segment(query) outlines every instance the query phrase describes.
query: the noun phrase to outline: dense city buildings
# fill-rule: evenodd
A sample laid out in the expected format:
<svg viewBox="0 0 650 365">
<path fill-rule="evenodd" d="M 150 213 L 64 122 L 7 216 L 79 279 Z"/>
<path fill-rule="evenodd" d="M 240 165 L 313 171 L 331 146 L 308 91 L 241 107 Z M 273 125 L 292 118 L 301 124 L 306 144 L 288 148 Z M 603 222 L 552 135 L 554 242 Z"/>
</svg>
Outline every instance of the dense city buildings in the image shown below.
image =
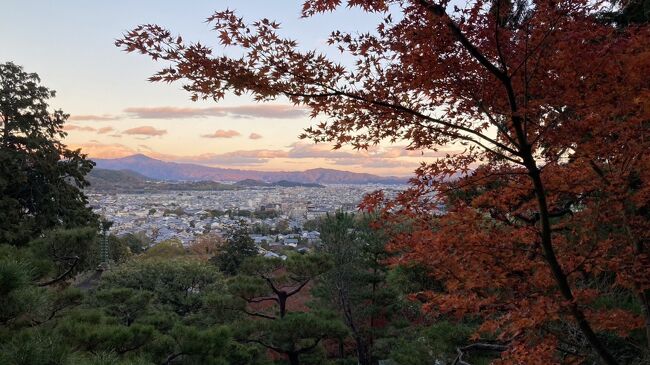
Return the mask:
<svg viewBox="0 0 650 365">
<path fill-rule="evenodd" d="M 127 193 L 92 191 L 88 193 L 91 206 L 95 212 L 112 222 L 111 233 L 119 236 L 128 233 L 143 233 L 154 243 L 176 238 L 186 245 L 190 244 L 198 236 L 210 233 L 218 234 L 235 225 L 246 224 L 251 230 L 251 236 L 257 244 L 280 245 L 298 248 L 301 244 L 318 242 L 318 232 L 312 227 L 304 227 L 305 222 L 312 221 L 335 211 L 355 211 L 363 196 L 371 191 L 384 190 L 389 194 L 394 193 L 404 187 L 393 185 L 365 184 L 367 185 L 329 185 L 321 188 L 311 187 L 276 187 L 213 191 L 169 191 L 138 193 Z"/>
</svg>

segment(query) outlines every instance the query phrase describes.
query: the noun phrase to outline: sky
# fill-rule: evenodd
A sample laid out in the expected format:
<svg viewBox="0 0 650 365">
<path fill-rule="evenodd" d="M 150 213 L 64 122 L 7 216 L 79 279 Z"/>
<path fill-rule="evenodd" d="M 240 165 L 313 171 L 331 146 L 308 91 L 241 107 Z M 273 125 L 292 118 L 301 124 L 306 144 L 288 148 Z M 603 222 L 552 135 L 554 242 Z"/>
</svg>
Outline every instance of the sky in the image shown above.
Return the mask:
<svg viewBox="0 0 650 365">
<path fill-rule="evenodd" d="M 168 161 L 189 162 L 213 166 L 256 170 L 293 171 L 319 167 L 384 175 L 409 176 L 421 161 L 430 161 L 438 155 L 432 151 L 405 151 L 405 143 L 383 144 L 369 151 L 333 150 L 328 144 L 315 144 L 297 138 L 303 129 L 317 122 L 308 118 L 308 110 L 296 108 L 281 100 L 264 104 L 256 103 L 249 98 L 230 95 L 217 103 L 213 101 L 192 102 L 180 84 L 149 83 L 146 79 L 163 66 L 142 55 L 125 53 L 113 44 L 125 32 L 140 24 L 157 24 L 188 40 L 215 46 L 215 53 L 229 52 L 218 44 L 217 35 L 204 20 L 217 10 L 232 9 L 249 22 L 268 17 L 281 23 L 281 35 L 296 39 L 302 48 L 323 52 L 344 63 L 351 61 L 326 45 L 326 39 L 332 30 L 371 31 L 378 22 L 378 16 L 347 9 L 307 19 L 300 19 L 301 1 L 287 0 L 194 1 L 128 0 L 97 1 L 79 0 L 3 0 L 0 15 L 0 62 L 11 61 L 24 67 L 25 71 L 38 73 L 44 85 L 58 92 L 50 105 L 71 115 L 66 125 L 68 136 L 65 141 L 71 148 L 80 148 L 92 158 L 114 158 L 140 153 Z"/>
</svg>

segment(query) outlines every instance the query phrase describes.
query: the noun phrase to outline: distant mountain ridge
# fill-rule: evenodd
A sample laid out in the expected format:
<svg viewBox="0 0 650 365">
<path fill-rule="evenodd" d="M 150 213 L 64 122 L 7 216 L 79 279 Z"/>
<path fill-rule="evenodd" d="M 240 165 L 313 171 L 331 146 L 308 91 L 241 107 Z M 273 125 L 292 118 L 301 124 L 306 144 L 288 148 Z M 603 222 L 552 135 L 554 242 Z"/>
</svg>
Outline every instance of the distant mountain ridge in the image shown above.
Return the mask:
<svg viewBox="0 0 650 365">
<path fill-rule="evenodd" d="M 151 178 L 127 169 L 121 170 L 113 170 L 107 169 L 95 168 L 86 176 L 86 180 L 90 183 L 89 190 L 93 191 L 116 192 L 151 192 L 181 190 L 202 191 L 229 190 L 236 190 L 240 188 L 233 184 L 224 184 L 212 181 L 197 181 L 181 182 L 163 181 Z"/>
<path fill-rule="evenodd" d="M 300 183 L 321 184 L 360 184 L 373 183 L 396 184 L 406 183 L 406 179 L 395 177 L 385 177 L 364 173 L 359 173 L 330 169 L 319 168 L 302 171 L 289 171 L 285 172 L 232 169 L 212 167 L 188 163 L 167 162 L 155 159 L 142 154 L 113 159 L 95 159 L 98 168 L 113 170 L 127 170 L 134 171 L 151 179 L 181 181 L 228 181 L 257 180 L 269 183 L 284 181 Z"/>
<path fill-rule="evenodd" d="M 258 180 L 248 179 L 244 179 L 233 184 L 242 187 L 306 187 L 321 188 L 325 186 L 317 183 L 305 183 L 283 180 L 271 183 Z"/>
<path fill-rule="evenodd" d="M 262 181 L 249 179 L 229 184 L 212 181 L 168 181 L 153 179 L 130 170 L 114 170 L 95 168 L 85 177 L 90 184 L 88 190 L 94 191 L 113 192 L 129 192 L 133 193 L 140 192 L 181 191 L 214 191 L 233 190 L 266 188 L 279 187 L 296 187 L 321 188 L 325 186 L 314 183 L 302 183 L 286 181 L 280 181 L 272 183 L 267 183 Z"/>
</svg>

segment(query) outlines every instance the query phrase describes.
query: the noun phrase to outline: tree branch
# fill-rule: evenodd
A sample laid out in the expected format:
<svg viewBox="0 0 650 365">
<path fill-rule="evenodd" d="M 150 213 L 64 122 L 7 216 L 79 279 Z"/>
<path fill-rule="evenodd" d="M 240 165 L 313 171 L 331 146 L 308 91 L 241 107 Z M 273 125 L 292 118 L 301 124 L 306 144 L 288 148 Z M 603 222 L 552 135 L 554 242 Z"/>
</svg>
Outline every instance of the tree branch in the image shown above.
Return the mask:
<svg viewBox="0 0 650 365">
<path fill-rule="evenodd" d="M 80 259 L 77 255 L 73 257 L 65 257 L 64 259 L 74 260 L 70 267 L 63 273 L 59 276 L 51 280 L 41 283 L 37 283 L 36 285 L 40 287 L 48 286 L 63 280 L 67 275 L 69 275 L 76 266 L 79 263 Z"/>
<path fill-rule="evenodd" d="M 320 337 L 311 345 L 307 347 L 297 350 L 296 353 L 300 354 L 308 352 L 312 350 L 322 341 L 323 337 Z"/>
<path fill-rule="evenodd" d="M 259 303 L 267 301 L 273 301 L 278 302 L 278 299 L 275 297 L 263 297 L 247 298 L 243 296 L 241 296 L 242 299 L 249 303 Z"/>
<path fill-rule="evenodd" d="M 309 283 L 310 279 L 307 279 L 294 289 L 288 292 L 287 293 L 287 297 L 289 297 L 297 293 L 308 283 Z"/>
<path fill-rule="evenodd" d="M 507 350 L 508 347 L 505 345 L 485 343 L 475 343 L 467 346 L 461 347 L 456 349 L 458 355 L 452 363 L 452 365 L 471 365 L 471 364 L 463 360 L 463 357 L 466 353 L 476 351 L 482 351 L 495 352 L 499 353 Z"/>
<path fill-rule="evenodd" d="M 257 312 L 252 312 L 245 309 L 241 309 L 239 310 L 249 315 L 267 319 L 273 320 L 277 319 L 277 317 Z"/>
</svg>

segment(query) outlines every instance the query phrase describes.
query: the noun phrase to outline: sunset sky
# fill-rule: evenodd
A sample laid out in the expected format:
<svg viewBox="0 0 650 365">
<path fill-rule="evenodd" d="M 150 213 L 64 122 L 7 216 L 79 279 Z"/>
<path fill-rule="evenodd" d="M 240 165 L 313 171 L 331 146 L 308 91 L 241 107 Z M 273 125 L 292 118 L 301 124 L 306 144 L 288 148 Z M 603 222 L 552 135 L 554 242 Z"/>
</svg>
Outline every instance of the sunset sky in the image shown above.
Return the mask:
<svg viewBox="0 0 650 365">
<path fill-rule="evenodd" d="M 223 167 L 263 170 L 302 170 L 319 167 L 387 175 L 408 176 L 421 161 L 430 161 L 437 155 L 432 151 L 405 151 L 402 144 L 386 144 L 367 152 L 345 150 L 332 151 L 330 146 L 301 141 L 297 137 L 304 128 L 315 122 L 308 117 L 307 110 L 296 109 L 282 100 L 272 104 L 256 104 L 250 98 L 230 96 L 220 102 L 191 102 L 179 84 L 152 84 L 145 80 L 162 66 L 139 54 L 126 54 L 114 46 L 114 41 L 126 31 L 142 23 L 155 23 L 182 35 L 184 39 L 214 45 L 216 53 L 224 51 L 204 20 L 216 10 L 233 9 L 248 22 L 266 17 L 282 23 L 281 34 L 298 40 L 302 48 L 324 52 L 346 64 L 350 61 L 326 45 L 325 41 L 331 30 L 365 31 L 374 29 L 378 17 L 349 10 L 300 20 L 301 1 L 222 1 L 126 1 L 51 0 L 47 1 L 4 0 L 0 17 L 0 62 L 12 61 L 41 76 L 44 85 L 57 91 L 57 96 L 50 105 L 69 113 L 67 145 L 79 147 L 93 158 L 118 157 L 139 153 L 166 160 L 188 162 Z"/>
</svg>

